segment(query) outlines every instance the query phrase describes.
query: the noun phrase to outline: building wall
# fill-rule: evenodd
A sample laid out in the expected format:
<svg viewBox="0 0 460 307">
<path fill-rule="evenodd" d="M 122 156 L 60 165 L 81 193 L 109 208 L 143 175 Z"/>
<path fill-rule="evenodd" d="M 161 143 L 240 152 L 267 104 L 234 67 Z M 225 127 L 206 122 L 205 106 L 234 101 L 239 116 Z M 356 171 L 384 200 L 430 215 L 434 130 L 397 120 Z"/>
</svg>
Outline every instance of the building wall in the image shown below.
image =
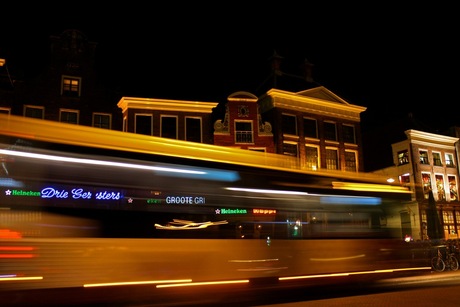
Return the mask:
<svg viewBox="0 0 460 307">
<path fill-rule="evenodd" d="M 427 232 L 427 222 L 428 192 L 432 190 L 435 199 L 439 218 L 444 228 L 444 239 L 455 239 L 460 238 L 458 234 L 460 230 L 460 202 L 458 198 L 458 189 L 459 179 L 458 162 L 455 148 L 458 138 L 435 134 L 414 130 L 406 130 L 407 140 L 392 144 L 393 152 L 393 156 L 395 163 L 395 175 L 401 180 L 401 184 L 408 186 L 413 193 L 413 203 L 407 204 L 406 208 L 401 208 L 401 214 L 408 214 L 411 219 L 411 223 L 412 235 L 415 240 L 424 240 L 429 239 Z M 409 159 L 402 163 L 397 156 L 404 151 L 409 152 Z M 439 153 L 441 158 L 441 166 L 434 165 L 433 152 Z M 447 165 L 445 160 L 446 154 L 451 154 L 454 158 L 453 165 Z M 427 159 L 422 159 L 420 151 L 428 152 Z M 448 178 L 455 178 L 455 187 L 449 184 Z M 450 189 L 455 189 L 457 196 L 452 198 L 450 195 Z M 436 176 L 442 179 L 444 183 L 436 182 Z M 409 182 L 402 178 L 409 178 Z M 425 179 L 430 178 L 430 183 Z M 425 163 L 420 162 L 424 160 Z"/>
</svg>

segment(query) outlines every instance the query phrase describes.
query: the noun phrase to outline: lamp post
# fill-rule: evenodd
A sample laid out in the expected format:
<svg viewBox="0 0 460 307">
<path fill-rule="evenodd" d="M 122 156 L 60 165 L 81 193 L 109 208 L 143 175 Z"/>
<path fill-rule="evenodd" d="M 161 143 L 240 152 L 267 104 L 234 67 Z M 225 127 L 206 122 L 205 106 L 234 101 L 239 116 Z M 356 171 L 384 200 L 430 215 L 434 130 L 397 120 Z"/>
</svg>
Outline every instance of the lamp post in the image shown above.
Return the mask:
<svg viewBox="0 0 460 307">
<path fill-rule="evenodd" d="M 11 78 L 8 68 L 6 64 L 6 60 L 2 58 L 0 58 L 0 67 L 3 67 L 4 66 L 6 70 L 6 72 L 8 76 L 8 78 L 12 87 L 14 88 L 13 80 Z"/>
</svg>

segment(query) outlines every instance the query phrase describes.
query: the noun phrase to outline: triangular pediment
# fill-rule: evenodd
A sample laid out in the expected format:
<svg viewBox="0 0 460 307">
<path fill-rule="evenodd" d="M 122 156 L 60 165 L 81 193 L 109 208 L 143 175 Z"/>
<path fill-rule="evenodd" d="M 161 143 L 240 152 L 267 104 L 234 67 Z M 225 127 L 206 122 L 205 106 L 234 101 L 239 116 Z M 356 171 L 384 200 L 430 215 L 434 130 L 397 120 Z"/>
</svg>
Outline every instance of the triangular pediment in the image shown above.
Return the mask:
<svg viewBox="0 0 460 307">
<path fill-rule="evenodd" d="M 320 87 L 317 87 L 301 91 L 296 93 L 296 95 L 315 98 L 318 99 L 324 100 L 330 102 L 334 102 L 349 105 L 349 103 L 331 91 L 326 88 L 322 86 L 318 86 Z"/>
<path fill-rule="evenodd" d="M 273 108 L 303 112 L 307 114 L 314 114 L 345 119 L 359 122 L 361 113 L 367 109 L 361 106 L 351 104 L 324 87 L 321 86 L 297 92 L 290 92 L 276 89 L 272 89 L 259 98 L 260 108 L 260 112 L 264 113 Z"/>
</svg>

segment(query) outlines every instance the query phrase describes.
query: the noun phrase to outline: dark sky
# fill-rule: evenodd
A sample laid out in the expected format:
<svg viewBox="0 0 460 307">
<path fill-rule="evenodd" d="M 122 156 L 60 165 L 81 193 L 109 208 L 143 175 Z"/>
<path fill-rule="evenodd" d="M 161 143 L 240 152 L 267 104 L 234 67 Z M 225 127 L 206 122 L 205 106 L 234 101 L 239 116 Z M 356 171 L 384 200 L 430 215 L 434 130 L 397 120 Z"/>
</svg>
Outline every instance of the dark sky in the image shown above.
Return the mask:
<svg viewBox="0 0 460 307">
<path fill-rule="evenodd" d="M 23 65 L 32 69 L 47 52 L 49 35 L 59 35 L 65 29 L 78 29 L 87 35 L 90 41 L 98 42 L 99 65 L 106 67 L 105 73 L 124 86 L 127 96 L 223 102 L 230 93 L 240 90 L 254 92 L 270 74 L 269 59 L 275 51 L 285 59 L 284 72 L 300 76 L 300 66 L 306 59 L 314 65 L 313 77 L 317 83 L 324 86 L 350 103 L 367 107 L 362 116 L 364 129 L 412 113 L 418 120 L 435 129 L 460 123 L 460 105 L 456 94 L 460 79 L 459 68 L 459 19 L 453 6 L 420 5 L 412 6 L 396 2 L 380 4 L 372 2 L 371 6 L 347 4 L 318 4 L 306 1 L 278 1 L 258 2 L 219 1 L 210 3 L 172 1 L 158 6 L 143 2 L 132 1 L 108 6 L 103 5 L 67 8 L 46 8 L 37 3 L 27 7 L 27 14 L 17 5 L 7 5 L 2 14 L 2 25 L 0 29 L 0 57 L 6 57 L 10 67 Z"/>
</svg>

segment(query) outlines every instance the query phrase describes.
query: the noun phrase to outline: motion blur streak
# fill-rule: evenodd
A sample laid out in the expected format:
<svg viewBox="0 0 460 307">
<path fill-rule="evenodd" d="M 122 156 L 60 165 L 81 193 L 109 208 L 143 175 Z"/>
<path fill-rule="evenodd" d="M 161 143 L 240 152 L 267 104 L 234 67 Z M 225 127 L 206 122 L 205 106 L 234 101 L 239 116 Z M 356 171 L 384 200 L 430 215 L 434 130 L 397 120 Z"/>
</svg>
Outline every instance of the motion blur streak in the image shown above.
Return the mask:
<svg viewBox="0 0 460 307">
<path fill-rule="evenodd" d="M 401 186 L 387 185 L 377 184 L 361 183 L 339 182 L 332 182 L 333 188 L 334 189 L 348 190 L 357 191 L 384 191 L 407 194 L 409 192 L 405 188 Z"/>
<path fill-rule="evenodd" d="M 335 277 L 341 276 L 362 275 L 366 274 L 389 273 L 406 271 L 427 270 L 431 270 L 431 267 L 414 267 L 412 268 L 402 268 L 394 269 L 376 270 L 372 271 L 352 272 L 351 272 L 331 274 L 309 275 L 299 276 L 279 277 L 278 280 L 281 281 L 287 280 L 306 279 L 318 278 Z"/>
<path fill-rule="evenodd" d="M 17 281 L 34 280 L 42 280 L 43 278 L 42 276 L 38 276 L 24 277 L 1 277 L 0 275 L 0 282 L 3 281 Z"/>
<path fill-rule="evenodd" d="M 159 288 L 176 287 L 195 286 L 217 285 L 228 284 L 232 284 L 249 283 L 249 280 L 232 280 L 228 281 L 224 281 L 208 282 L 198 282 L 186 283 L 172 284 L 158 285 L 155 287 Z"/>
<path fill-rule="evenodd" d="M 0 254 L 0 258 L 32 258 L 35 256 L 32 254 Z"/>
<path fill-rule="evenodd" d="M 97 287 L 112 286 L 129 285 L 133 285 L 154 284 L 175 283 L 185 283 L 193 281 L 190 279 L 183 279 L 181 280 L 160 280 L 148 281 L 128 282 L 124 282 L 108 283 L 90 284 L 86 284 L 82 287 Z"/>
<path fill-rule="evenodd" d="M 244 261 L 244 263 L 253 262 L 271 262 L 280 260 L 278 259 L 252 259 L 250 260 L 230 260 L 227 262 L 233 262 L 237 263 L 239 262 L 243 263 Z"/>
<path fill-rule="evenodd" d="M 312 258 L 309 260 L 314 261 L 340 261 L 348 259 L 358 258 L 365 257 L 365 255 L 363 254 L 361 255 L 352 256 L 348 257 L 332 258 Z"/>
</svg>

